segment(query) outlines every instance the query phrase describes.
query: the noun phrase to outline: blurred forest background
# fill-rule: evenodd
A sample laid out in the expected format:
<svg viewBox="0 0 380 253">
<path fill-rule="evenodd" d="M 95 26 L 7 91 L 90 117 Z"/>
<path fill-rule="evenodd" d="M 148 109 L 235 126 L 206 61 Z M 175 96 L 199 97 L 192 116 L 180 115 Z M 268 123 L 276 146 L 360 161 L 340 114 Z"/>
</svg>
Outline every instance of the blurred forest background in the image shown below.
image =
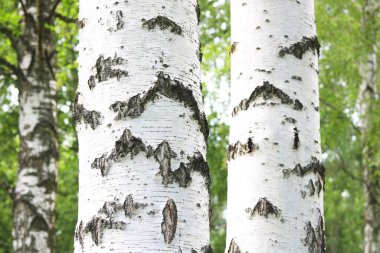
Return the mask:
<svg viewBox="0 0 380 253">
<path fill-rule="evenodd" d="M 326 230 L 328 253 L 355 253 L 363 251 L 364 235 L 364 208 L 363 181 L 361 169 L 362 153 L 362 137 L 358 126 L 357 105 L 361 80 L 359 63 L 367 57 L 365 36 L 363 36 L 363 5 L 366 0 L 315 0 L 318 34 L 322 49 L 320 63 L 321 133 L 324 165 L 327 169 L 325 201 Z M 230 57 L 229 59 L 230 39 L 230 16 L 228 0 L 200 0 L 201 14 L 201 36 L 203 56 L 203 81 L 206 105 L 210 129 L 208 160 L 211 168 L 212 182 L 212 245 L 215 253 L 224 252 L 225 242 L 225 226 L 224 213 L 226 202 L 227 174 L 225 153 L 228 140 L 228 111 Z M 77 83 L 77 65 L 76 58 L 77 30 L 75 22 L 78 13 L 76 0 L 62 0 L 57 9 L 56 22 L 51 28 L 56 34 L 58 69 L 58 119 L 60 150 L 57 207 L 57 253 L 72 253 L 74 231 L 77 219 L 78 162 L 76 153 L 78 148 L 72 115 L 72 104 Z M 17 90 L 12 78 L 0 74 L 0 253 L 11 252 L 12 244 L 12 202 L 6 189 L 15 185 L 19 144 L 17 125 L 18 113 Z M 12 29 L 13 34 L 19 33 L 19 19 L 16 1 L 0 0 L 0 23 Z M 16 54 L 11 48 L 9 40 L 0 31 L 0 57 L 16 64 Z M 373 146 L 379 146 L 379 134 L 374 133 L 370 138 Z M 380 122 L 379 112 L 376 121 Z"/>
</svg>

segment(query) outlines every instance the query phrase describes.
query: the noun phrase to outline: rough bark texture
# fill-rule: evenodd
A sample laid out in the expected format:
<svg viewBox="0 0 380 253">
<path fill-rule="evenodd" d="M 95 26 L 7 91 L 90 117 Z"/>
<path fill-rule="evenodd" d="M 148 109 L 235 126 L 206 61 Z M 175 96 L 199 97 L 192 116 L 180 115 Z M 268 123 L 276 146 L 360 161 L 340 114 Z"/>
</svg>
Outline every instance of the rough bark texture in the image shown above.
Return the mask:
<svg viewBox="0 0 380 253">
<path fill-rule="evenodd" d="M 317 65 L 320 45 L 316 36 L 313 1 L 298 1 L 288 0 L 279 2 L 274 0 L 241 2 L 237 0 L 231 0 L 232 24 L 232 45 L 231 49 L 232 67 L 231 79 L 232 83 L 231 102 L 233 106 L 230 135 L 228 181 L 227 227 L 227 252 L 263 253 L 272 252 L 301 252 L 318 253 L 325 252 L 324 233 L 324 224 L 320 225 L 320 218 L 323 218 L 323 200 L 324 168 L 320 163 L 321 155 L 318 106 L 319 102 Z"/>
<path fill-rule="evenodd" d="M 75 237 L 75 252 L 197 252 L 211 253 L 209 235 L 209 195 L 210 179 L 208 166 L 205 160 L 208 129 L 204 114 L 200 80 L 199 43 L 197 9 L 197 1 L 145 0 L 112 2 L 79 0 L 81 24 L 79 35 L 79 83 L 75 109 L 79 146 L 79 214 Z"/>
<path fill-rule="evenodd" d="M 55 209 L 58 145 L 57 135 L 56 116 L 55 43 L 53 32 L 46 25 L 53 25 L 53 18 L 50 14 L 53 8 L 53 0 L 38 0 L 34 1 L 24 1 L 25 5 L 18 8 L 21 16 L 22 30 L 17 45 L 19 67 L 23 76 L 18 78 L 19 98 L 20 111 L 19 120 L 20 151 L 19 158 L 19 168 L 15 190 L 13 214 L 13 249 L 15 253 L 50 253 L 55 252 Z"/>
<path fill-rule="evenodd" d="M 378 68 L 377 64 L 378 60 L 377 55 L 378 32 L 379 32 L 378 26 L 379 4 L 377 0 L 367 0 L 363 7 L 363 21 L 362 25 L 365 42 L 365 48 L 368 53 L 364 59 L 360 66 L 360 71 L 362 82 L 360 86 L 359 101 L 360 108 L 362 151 L 362 168 L 364 181 L 365 213 L 365 234 L 364 253 L 373 253 L 380 252 L 380 180 L 378 173 L 380 166 L 378 143 L 374 142 L 373 138 L 378 135 L 378 130 L 375 126 L 375 119 L 378 115 L 380 109 L 379 106 L 378 79 L 377 72 Z"/>
</svg>

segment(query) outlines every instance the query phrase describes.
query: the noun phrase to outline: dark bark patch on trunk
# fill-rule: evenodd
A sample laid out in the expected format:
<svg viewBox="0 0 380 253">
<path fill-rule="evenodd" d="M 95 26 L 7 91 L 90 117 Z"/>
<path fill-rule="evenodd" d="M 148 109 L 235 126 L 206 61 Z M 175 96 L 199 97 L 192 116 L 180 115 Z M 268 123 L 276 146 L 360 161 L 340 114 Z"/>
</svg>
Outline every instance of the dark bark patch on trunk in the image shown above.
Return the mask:
<svg viewBox="0 0 380 253">
<path fill-rule="evenodd" d="M 157 26 L 162 30 L 170 29 L 170 32 L 180 35 L 182 34 L 182 28 L 173 21 L 168 18 L 164 16 L 160 16 L 160 15 L 156 17 L 143 22 L 142 26 L 147 28 L 150 30 L 152 30 Z"/>
<path fill-rule="evenodd" d="M 94 131 L 95 129 L 95 128 L 101 124 L 101 120 L 102 116 L 101 116 L 100 112 L 94 111 L 96 110 L 90 111 L 85 109 L 83 105 L 75 103 L 74 106 L 74 110 L 73 115 L 74 121 L 76 124 L 80 124 L 82 121 L 86 124 L 90 125 L 90 126 Z"/>
<path fill-rule="evenodd" d="M 169 75 L 164 74 L 162 71 L 157 74 L 157 80 L 152 88 L 150 88 L 147 92 L 138 94 L 134 96 L 126 102 L 122 102 L 118 101 L 111 105 L 110 109 L 117 113 L 116 120 L 120 120 L 128 118 L 128 117 L 133 118 L 139 117 L 145 110 L 146 105 L 151 102 L 158 98 L 158 93 L 166 97 L 183 103 L 187 107 L 191 109 L 193 113 L 192 117 L 198 122 L 200 129 L 204 136 L 206 141 L 208 136 L 209 131 L 207 122 L 205 114 L 200 111 L 198 104 L 193 94 L 193 92 L 190 88 L 186 87 L 180 82 L 176 80 L 172 80 Z"/>
<path fill-rule="evenodd" d="M 229 246 L 228 253 L 241 253 L 239 246 L 237 245 L 234 239 L 232 239 Z"/>
<path fill-rule="evenodd" d="M 258 215 L 263 216 L 266 218 L 268 218 L 268 216 L 272 214 L 273 215 L 278 218 L 280 214 L 280 210 L 269 201 L 265 198 L 260 198 L 259 200 L 253 209 L 249 208 L 246 209 L 246 212 L 252 217 L 257 213 Z"/>
<path fill-rule="evenodd" d="M 323 182 L 322 180 L 318 178 L 314 183 L 315 187 L 316 187 L 316 191 L 318 194 L 318 196 L 320 196 L 320 192 L 321 192 L 324 186 Z"/>
<path fill-rule="evenodd" d="M 255 69 L 255 71 L 259 72 L 268 73 L 266 74 L 270 74 L 273 72 L 271 70 L 259 69 Z"/>
<path fill-rule="evenodd" d="M 320 53 L 320 47 L 321 47 L 318 40 L 316 36 L 314 36 L 310 38 L 306 37 L 303 37 L 301 41 L 298 42 L 293 44 L 289 47 L 282 48 L 279 53 L 279 57 L 283 57 L 288 54 L 293 55 L 298 59 L 302 59 L 303 55 L 308 51 L 319 54 L 318 55 L 319 57 Z"/>
<path fill-rule="evenodd" d="M 94 216 L 86 225 L 84 229 L 84 233 L 91 233 L 92 240 L 95 244 L 96 245 L 100 245 L 103 234 L 103 230 L 106 229 L 117 229 L 124 230 L 127 224 L 121 221 L 114 221 L 110 218 L 105 218 L 97 216 Z"/>
<path fill-rule="evenodd" d="M 178 218 L 177 209 L 176 205 L 173 199 L 169 199 L 166 204 L 162 212 L 163 218 L 163 222 L 161 223 L 162 235 L 163 233 L 165 243 L 170 244 L 174 238 L 175 236 L 177 225 Z"/>
<path fill-rule="evenodd" d="M 312 156 L 311 162 L 307 165 L 303 167 L 299 164 L 296 165 L 294 169 L 287 169 L 283 170 L 284 178 L 288 178 L 291 175 L 295 175 L 301 177 L 303 177 L 308 174 L 313 173 L 318 175 L 319 179 L 323 182 L 324 182 L 325 174 L 325 169 L 324 167 L 317 158 L 313 157 Z"/>
<path fill-rule="evenodd" d="M 203 246 L 200 251 L 200 253 L 213 253 L 213 251 L 210 245 L 206 245 L 208 246 Z M 197 253 L 199 252 L 193 249 L 191 249 L 191 253 Z"/>
<path fill-rule="evenodd" d="M 172 183 L 173 179 L 173 174 L 171 168 L 171 159 L 177 157 L 177 154 L 171 150 L 171 148 L 168 142 L 164 141 L 162 143 L 158 145 L 157 149 L 155 151 L 155 159 L 159 162 L 160 166 L 159 170 L 160 170 L 159 174 L 162 176 L 162 184 L 166 186 L 171 183 Z"/>
<path fill-rule="evenodd" d="M 298 150 L 298 149 L 300 145 L 300 143 L 299 132 L 297 128 L 298 127 L 294 128 L 294 137 L 293 148 L 294 150 Z"/>
<path fill-rule="evenodd" d="M 201 17 L 201 10 L 199 4 L 199 0 L 197 0 L 197 4 L 195 8 L 196 8 L 196 10 L 198 25 L 199 25 Z"/>
<path fill-rule="evenodd" d="M 142 203 L 134 202 L 132 194 L 129 194 L 126 198 L 123 205 L 123 208 L 125 212 L 125 216 L 131 218 L 132 218 L 132 216 L 138 209 L 143 208 L 149 205 L 145 203 Z"/>
<path fill-rule="evenodd" d="M 190 171 L 187 166 L 183 163 L 181 161 L 179 168 L 173 172 L 173 180 L 179 184 L 179 186 L 185 188 L 189 186 L 192 180 Z"/>
<path fill-rule="evenodd" d="M 85 26 L 85 19 L 79 20 L 79 19 L 76 21 L 77 29 L 83 29 Z"/>
<path fill-rule="evenodd" d="M 75 240 L 79 242 L 82 248 L 83 248 L 84 243 L 83 238 L 83 221 L 81 220 L 78 227 L 76 228 L 75 233 Z"/>
<path fill-rule="evenodd" d="M 318 222 L 317 227 L 314 228 L 311 223 L 312 222 L 308 222 L 305 227 L 306 232 L 306 236 L 303 241 L 306 247 L 307 246 L 308 248 L 308 252 L 311 253 L 325 253 L 326 251 L 325 237 L 324 230 L 324 223 L 323 218 L 324 217 L 320 216 Z"/>
<path fill-rule="evenodd" d="M 292 124 L 296 124 L 297 122 L 297 120 L 293 118 L 289 117 L 285 117 L 284 122 L 283 120 L 282 124 L 285 124 L 285 122 Z"/>
<path fill-rule="evenodd" d="M 46 231 L 50 228 L 49 227 L 46 221 L 41 215 L 37 215 L 32 221 L 30 226 L 30 230 L 39 231 Z"/>
<path fill-rule="evenodd" d="M 261 97 L 265 100 L 269 100 L 275 97 L 281 100 L 281 104 L 289 105 L 293 107 L 294 110 L 302 110 L 303 106 L 298 99 L 295 100 L 291 99 L 289 95 L 284 92 L 280 89 L 271 84 L 267 81 L 264 81 L 263 85 L 261 86 L 256 87 L 254 91 L 251 94 L 249 98 L 245 99 L 242 100 L 239 105 L 234 108 L 233 111 L 232 115 L 235 116 L 240 111 L 247 110 L 251 105 L 256 106 L 260 105 L 264 105 L 266 103 L 260 103 L 256 104 L 254 103 L 257 99 Z"/>
<path fill-rule="evenodd" d="M 205 179 L 205 183 L 208 189 L 210 189 L 211 184 L 211 180 L 209 171 L 209 167 L 206 161 L 203 156 L 200 152 L 194 152 L 196 153 L 192 156 L 194 157 L 188 157 L 189 161 L 190 162 L 186 165 L 188 169 L 188 171 L 192 172 L 195 171 L 201 174 L 204 179 Z"/>
<path fill-rule="evenodd" d="M 244 144 L 239 141 L 237 143 L 229 145 L 228 149 L 228 153 L 227 156 L 228 160 L 236 159 L 237 157 L 245 155 L 252 155 L 253 153 L 259 149 L 259 147 L 257 144 L 253 143 L 252 138 L 248 138 L 248 139 L 247 143 L 244 143 Z"/>
<path fill-rule="evenodd" d="M 200 41 L 199 43 L 199 47 L 197 51 L 196 52 L 197 55 L 200 63 L 202 63 L 203 57 L 202 49 L 202 45 Z"/>
<path fill-rule="evenodd" d="M 229 53 L 230 55 L 234 53 L 237 49 L 237 47 L 239 43 L 240 42 L 233 42 L 230 48 L 230 52 Z"/>
<path fill-rule="evenodd" d="M 302 78 L 299 76 L 293 75 L 292 78 L 294 80 L 301 81 L 302 83 Z"/>
<path fill-rule="evenodd" d="M 307 187 L 309 190 L 309 196 L 313 196 L 315 193 L 315 187 L 313 181 L 310 179 L 308 184 Z"/>
<path fill-rule="evenodd" d="M 118 22 L 117 21 L 117 26 L 116 30 L 120 30 L 123 29 L 124 25 L 124 23 L 122 19 L 123 17 L 123 12 L 120 10 L 119 9 L 116 13 L 116 18 Z"/>
<path fill-rule="evenodd" d="M 123 77 L 128 77 L 128 73 L 127 71 L 115 68 L 115 66 L 125 65 L 126 61 L 122 58 L 117 56 L 105 58 L 101 55 L 97 60 L 97 61 L 94 68 L 96 69 L 96 73 L 95 75 L 91 75 L 88 81 L 88 85 L 91 90 L 95 88 L 96 84 L 96 80 L 98 83 L 106 81 L 113 78 L 117 78 L 119 80 Z"/>
<path fill-rule="evenodd" d="M 111 166 L 113 162 L 118 162 L 123 158 L 129 155 L 132 157 L 136 155 L 141 152 L 148 152 L 149 147 L 147 148 L 140 138 L 135 137 L 131 133 L 129 129 L 125 129 L 120 139 L 115 142 L 115 147 L 110 154 L 104 154 L 100 157 L 95 159 L 91 166 L 92 168 L 100 170 L 103 177 L 107 175 Z"/>
</svg>

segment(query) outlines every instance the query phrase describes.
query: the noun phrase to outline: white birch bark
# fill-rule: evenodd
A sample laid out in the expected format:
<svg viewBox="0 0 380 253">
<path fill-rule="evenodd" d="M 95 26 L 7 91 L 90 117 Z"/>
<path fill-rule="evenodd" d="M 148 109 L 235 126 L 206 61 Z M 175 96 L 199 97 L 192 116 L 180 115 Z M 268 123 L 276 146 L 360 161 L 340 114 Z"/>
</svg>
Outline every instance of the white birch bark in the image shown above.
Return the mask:
<svg viewBox="0 0 380 253">
<path fill-rule="evenodd" d="M 318 60 L 319 46 L 316 33 L 313 1 L 286 0 L 246 1 L 231 0 L 232 29 L 232 72 L 231 76 L 232 86 L 231 100 L 233 109 L 230 134 L 228 181 L 227 227 L 227 245 L 226 252 L 243 252 L 256 253 L 279 252 L 299 253 L 304 252 L 325 252 L 323 206 L 324 169 L 320 162 L 321 156 L 319 125 Z"/>
<path fill-rule="evenodd" d="M 362 80 L 360 87 L 359 95 L 358 99 L 360 119 L 360 125 L 362 148 L 362 167 L 364 183 L 363 185 L 365 202 L 364 207 L 364 219 L 365 223 L 364 232 L 364 253 L 373 253 L 380 252 L 380 181 L 377 175 L 380 167 L 380 163 L 377 142 L 373 140 L 378 133 L 376 126 L 376 117 L 378 117 L 379 107 L 378 101 L 379 97 L 378 88 L 378 77 L 377 73 L 378 69 L 377 45 L 378 41 L 377 36 L 379 29 L 377 23 L 380 7 L 380 3 L 376 0 L 369 0 L 364 2 L 363 11 L 362 27 L 364 42 L 364 48 L 367 49 L 368 55 L 364 59 L 360 65 L 360 73 Z"/>
<path fill-rule="evenodd" d="M 113 2 L 80 0 L 79 5 L 80 9 L 79 56 L 79 83 L 74 111 L 79 142 L 79 210 L 75 241 L 75 252 L 211 252 L 209 236 L 209 172 L 205 161 L 207 128 L 205 120 L 200 82 L 199 39 L 197 14 L 198 6 L 196 0 L 180 1 L 158 0 L 137 0 Z"/>
<path fill-rule="evenodd" d="M 55 206 L 58 148 L 56 103 L 55 60 L 55 42 L 53 33 L 47 25 L 53 25 L 53 17 L 49 18 L 53 7 L 53 1 L 47 0 L 38 0 L 36 1 L 26 1 L 23 6 L 19 5 L 22 29 L 20 36 L 16 42 L 19 72 L 17 83 L 19 91 L 19 103 L 20 107 L 18 128 L 19 128 L 20 145 L 19 166 L 16 185 L 13 198 L 14 203 L 13 210 L 13 252 L 18 253 L 51 253 L 55 252 Z"/>
</svg>

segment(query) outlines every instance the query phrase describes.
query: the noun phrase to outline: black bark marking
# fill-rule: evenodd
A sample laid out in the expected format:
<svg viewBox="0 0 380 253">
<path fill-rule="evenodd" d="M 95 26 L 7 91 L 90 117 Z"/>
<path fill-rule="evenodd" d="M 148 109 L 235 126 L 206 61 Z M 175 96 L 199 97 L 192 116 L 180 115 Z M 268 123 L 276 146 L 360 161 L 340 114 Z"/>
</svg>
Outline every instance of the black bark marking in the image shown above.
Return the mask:
<svg viewBox="0 0 380 253">
<path fill-rule="evenodd" d="M 326 251 L 325 237 L 323 216 L 320 216 L 318 222 L 317 227 L 313 228 L 311 222 L 308 222 L 305 227 L 306 232 L 306 236 L 303 241 L 306 247 L 307 246 L 308 248 L 308 252 L 311 253 L 325 253 Z"/>
<path fill-rule="evenodd" d="M 169 75 L 164 74 L 162 71 L 157 74 L 157 80 L 152 88 L 150 88 L 147 92 L 138 94 L 134 96 L 127 101 L 123 102 L 118 101 L 111 105 L 110 109 L 117 113 L 116 120 L 120 120 L 128 118 L 128 117 L 133 118 L 139 117 L 145 110 L 148 103 L 153 101 L 158 98 L 158 93 L 166 97 L 183 103 L 187 107 L 191 109 L 193 113 L 192 117 L 198 122 L 200 129 L 204 136 L 206 141 L 209 133 L 208 125 L 205 114 L 200 111 L 198 104 L 193 94 L 193 92 L 190 88 L 186 87 L 180 82 L 176 80 L 172 80 Z"/>
<path fill-rule="evenodd" d="M 314 183 L 314 184 L 316 188 L 317 194 L 318 192 L 318 197 L 320 196 L 320 192 L 321 192 L 324 186 L 323 181 L 321 179 L 317 179 Z"/>
<path fill-rule="evenodd" d="M 100 245 L 103 234 L 103 230 L 106 229 L 118 229 L 122 230 L 125 229 L 126 223 L 125 223 L 121 221 L 116 221 L 116 222 L 109 218 L 105 218 L 97 216 L 93 216 L 93 218 L 86 225 L 84 229 L 85 234 L 86 233 L 91 233 L 91 235 L 92 239 L 95 244 L 96 245 Z"/>
<path fill-rule="evenodd" d="M 124 27 L 124 23 L 122 19 L 123 17 L 123 12 L 120 10 L 119 9 L 116 13 L 116 18 L 118 22 L 117 25 L 117 29 L 115 30 L 120 30 Z"/>
<path fill-rule="evenodd" d="M 188 157 L 189 162 L 186 166 L 188 171 L 191 172 L 195 171 L 201 174 L 201 176 L 205 179 L 205 183 L 208 189 L 210 189 L 211 184 L 211 180 L 209 171 L 209 167 L 203 156 L 200 152 L 194 152 L 196 153 L 192 156 L 194 157 Z"/>
<path fill-rule="evenodd" d="M 294 118 L 288 117 L 287 118 L 286 116 L 285 121 L 292 124 L 296 124 L 297 122 Z"/>
<path fill-rule="evenodd" d="M 79 20 L 79 18 L 76 22 L 77 29 L 80 30 L 78 29 L 83 29 L 85 26 L 85 19 Z"/>
<path fill-rule="evenodd" d="M 195 8 L 196 10 L 197 18 L 198 26 L 200 24 L 201 14 L 201 10 L 199 4 L 199 0 L 197 0 L 197 4 Z"/>
<path fill-rule="evenodd" d="M 41 215 L 37 215 L 32 221 L 30 226 L 30 230 L 41 231 L 45 231 L 49 229 L 49 227 L 46 221 Z"/>
<path fill-rule="evenodd" d="M 229 246 L 228 253 L 241 253 L 239 246 L 237 245 L 234 239 L 232 239 Z"/>
<path fill-rule="evenodd" d="M 203 246 L 200 251 L 200 253 L 213 253 L 213 251 L 210 245 L 206 245 L 208 246 Z M 199 252 L 193 249 L 191 249 L 191 253 L 197 253 Z"/>
<path fill-rule="evenodd" d="M 248 139 L 247 143 L 244 144 L 239 141 L 236 143 L 232 145 L 229 145 L 228 150 L 228 160 L 236 159 L 237 157 L 249 154 L 252 155 L 255 151 L 259 149 L 259 147 L 257 144 L 253 143 L 252 138 L 248 138 Z"/>
<path fill-rule="evenodd" d="M 302 78 L 299 76 L 293 75 L 292 78 L 294 80 L 301 81 L 302 83 Z"/>
<path fill-rule="evenodd" d="M 237 47 L 239 43 L 240 42 L 233 42 L 230 48 L 230 55 L 234 53 L 237 49 Z"/>
<path fill-rule="evenodd" d="M 263 216 L 266 218 L 271 214 L 277 217 L 280 215 L 280 210 L 269 201 L 265 198 L 260 198 L 259 200 L 253 209 L 249 208 L 246 209 L 246 212 L 252 217 L 257 213 L 258 215 Z"/>
<path fill-rule="evenodd" d="M 298 42 L 293 44 L 289 47 L 286 47 L 280 50 L 279 55 L 280 57 L 284 57 L 287 54 L 294 55 L 297 59 L 302 59 L 303 55 L 308 51 L 312 51 L 314 54 L 317 53 L 319 57 L 320 53 L 320 47 L 321 47 L 318 40 L 316 36 L 314 36 L 310 38 L 306 37 L 303 37 L 301 41 Z"/>
<path fill-rule="evenodd" d="M 157 161 L 158 161 L 160 165 L 159 169 L 160 171 L 159 173 L 162 177 L 162 184 L 166 186 L 171 183 L 172 183 L 173 179 L 173 174 L 171 170 L 171 159 L 177 157 L 177 154 L 171 150 L 171 148 L 168 142 L 165 141 L 158 145 L 158 146 L 156 150 L 155 151 L 155 157 Z"/>
<path fill-rule="evenodd" d="M 239 105 L 234 108 L 233 111 L 232 116 L 236 116 L 239 111 L 247 110 L 251 105 L 256 106 L 263 105 L 267 104 L 265 102 L 263 103 L 256 104 L 253 102 L 255 102 L 257 98 L 261 97 L 265 100 L 269 100 L 275 97 L 276 97 L 280 99 L 282 104 L 293 106 L 294 111 L 295 110 L 302 110 L 303 106 L 301 102 L 297 99 L 295 100 L 291 99 L 289 95 L 284 92 L 280 89 L 271 84 L 267 81 L 264 81 L 263 85 L 261 86 L 256 87 L 254 91 L 251 94 L 249 98 L 245 99 L 242 100 Z"/>
<path fill-rule="evenodd" d="M 308 184 L 307 187 L 309 190 L 309 196 L 313 196 L 315 193 L 315 187 L 313 181 L 310 179 Z"/>
<path fill-rule="evenodd" d="M 101 120 L 102 116 L 101 116 L 100 112 L 94 111 L 96 110 L 90 111 L 85 109 L 83 105 L 75 103 L 74 104 L 74 108 L 73 117 L 74 121 L 76 124 L 80 124 L 82 121 L 86 124 L 90 125 L 90 126 L 94 131 L 95 129 L 95 128 L 101 124 Z"/>
<path fill-rule="evenodd" d="M 115 147 L 110 154 L 105 153 L 100 157 L 95 159 L 91 166 L 92 168 L 100 170 L 103 177 L 107 175 L 111 166 L 113 162 L 117 162 L 128 155 L 132 157 L 136 155 L 140 152 L 147 152 L 147 148 L 140 138 L 134 137 L 128 129 L 125 129 L 122 135 L 119 140 L 115 142 Z"/>
<path fill-rule="evenodd" d="M 163 222 L 161 223 L 162 235 L 163 233 L 165 243 L 170 244 L 174 238 L 176 230 L 178 218 L 177 209 L 176 205 L 173 199 L 169 199 L 166 204 L 165 207 L 162 212 L 163 218 Z"/>
<path fill-rule="evenodd" d="M 196 52 L 197 55 L 200 63 L 202 63 L 203 59 L 202 46 L 201 42 L 199 42 L 199 47 Z"/>
<path fill-rule="evenodd" d="M 120 69 L 114 68 L 116 66 L 125 65 L 126 61 L 122 58 L 115 55 L 113 58 L 109 57 L 105 59 L 102 55 L 97 59 L 97 61 L 94 68 L 96 69 L 96 73 L 95 75 L 91 75 L 88 81 L 88 85 L 91 90 L 95 88 L 96 84 L 96 80 L 98 83 L 106 81 L 113 78 L 117 78 L 117 80 L 121 80 L 119 79 L 123 77 L 128 77 L 128 72 Z"/>
<path fill-rule="evenodd" d="M 183 163 L 181 161 L 179 168 L 175 171 L 173 173 L 173 180 L 179 184 L 179 186 L 185 188 L 189 186 L 191 182 L 192 178 L 191 177 L 191 173 L 187 166 Z"/>
<path fill-rule="evenodd" d="M 160 15 L 156 17 L 143 22 L 142 26 L 147 28 L 150 30 L 152 30 L 157 26 L 162 30 L 170 29 L 170 32 L 180 35 L 182 34 L 182 28 L 173 21 L 168 18 L 164 16 L 160 16 Z"/>
<path fill-rule="evenodd" d="M 299 132 L 296 126 L 294 129 L 294 136 L 293 149 L 296 150 L 298 149 L 300 145 Z"/>
<path fill-rule="evenodd" d="M 268 73 L 266 74 L 270 74 L 273 72 L 271 70 L 259 69 L 255 69 L 255 71 L 259 72 Z"/>
<path fill-rule="evenodd" d="M 84 244 L 83 237 L 83 221 L 81 220 L 78 227 L 76 228 L 75 233 L 75 240 L 80 242 L 79 243 L 83 249 Z"/>
<path fill-rule="evenodd" d="M 123 204 L 123 207 L 125 214 L 126 217 L 132 218 L 132 216 L 139 208 L 143 208 L 149 205 L 145 203 L 142 203 L 134 202 L 132 194 L 129 194 L 126 198 Z"/>
<path fill-rule="evenodd" d="M 325 168 L 316 157 L 311 157 L 311 162 L 307 165 L 303 167 L 299 164 L 296 165 L 294 169 L 287 169 L 283 170 L 284 178 L 288 178 L 291 174 L 301 177 L 303 177 L 308 174 L 312 173 L 317 174 L 322 181 L 324 181 L 325 175 Z"/>
</svg>

